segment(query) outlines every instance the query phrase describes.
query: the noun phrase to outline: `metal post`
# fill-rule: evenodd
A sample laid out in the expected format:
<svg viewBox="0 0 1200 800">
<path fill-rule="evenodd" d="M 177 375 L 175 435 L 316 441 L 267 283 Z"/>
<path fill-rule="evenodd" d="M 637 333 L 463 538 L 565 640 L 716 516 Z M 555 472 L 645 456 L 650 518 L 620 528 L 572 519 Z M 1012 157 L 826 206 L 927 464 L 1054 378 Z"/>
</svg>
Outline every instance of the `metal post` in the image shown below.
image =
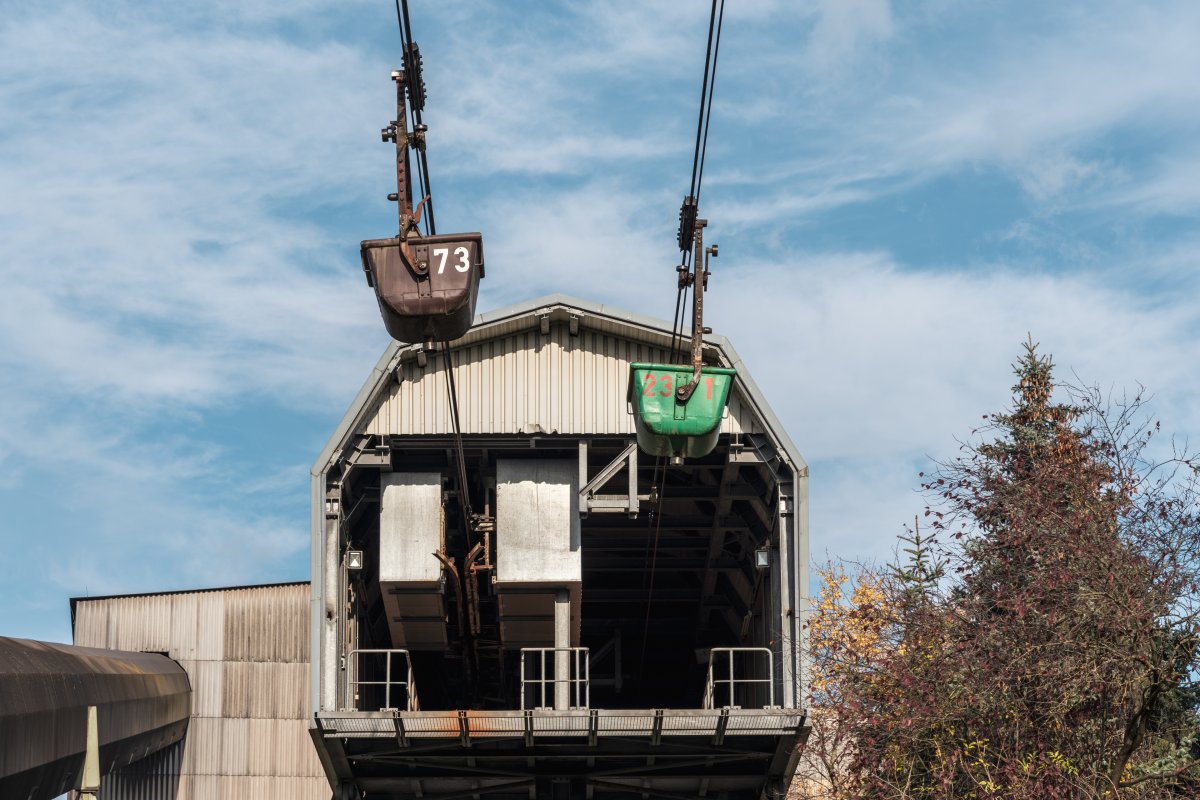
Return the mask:
<svg viewBox="0 0 1200 800">
<path fill-rule="evenodd" d="M 391 686 L 391 671 L 393 654 L 385 652 L 385 708 L 393 708 L 390 700 Z"/>
<path fill-rule="evenodd" d="M 728 669 L 729 689 L 729 701 L 728 705 L 732 707 L 735 705 L 734 690 L 734 653 L 733 649 L 730 649 L 728 655 L 729 665 Z"/>
<path fill-rule="evenodd" d="M 554 612 L 554 709 L 565 710 L 570 706 L 570 655 L 568 651 L 570 644 L 570 607 L 569 592 L 564 589 L 556 590 Z"/>
<path fill-rule="evenodd" d="M 80 800 L 96 800 L 100 787 L 100 774 L 98 740 L 97 707 L 88 705 L 86 727 L 86 752 L 80 784 Z"/>
<path fill-rule="evenodd" d="M 523 712 L 525 710 L 526 694 L 526 652 L 523 648 L 520 652 L 520 667 L 521 687 L 520 708 Z"/>
</svg>

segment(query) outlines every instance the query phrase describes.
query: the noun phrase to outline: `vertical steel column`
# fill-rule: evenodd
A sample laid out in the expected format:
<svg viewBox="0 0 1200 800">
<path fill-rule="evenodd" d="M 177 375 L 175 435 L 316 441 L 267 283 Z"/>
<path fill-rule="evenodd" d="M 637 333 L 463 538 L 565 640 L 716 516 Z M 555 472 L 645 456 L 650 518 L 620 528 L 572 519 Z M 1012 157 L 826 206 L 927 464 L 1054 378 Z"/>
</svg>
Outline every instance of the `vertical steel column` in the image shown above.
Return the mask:
<svg viewBox="0 0 1200 800">
<path fill-rule="evenodd" d="M 324 627 L 322 633 L 320 658 L 324 668 L 321 703 L 321 708 L 331 710 L 347 707 L 348 699 L 339 696 L 341 689 L 340 659 L 343 655 L 340 620 L 340 609 L 344 600 L 340 579 L 340 533 L 339 528 L 340 496 L 335 506 L 326 498 L 326 509 L 324 523 L 324 566 L 322 584 L 324 607 Z"/>
<path fill-rule="evenodd" d="M 570 635 L 570 603 L 569 592 L 565 589 L 560 589 L 555 592 L 554 611 L 554 710 L 566 710 L 570 705 L 570 654 L 568 650 L 571 646 Z"/>
<path fill-rule="evenodd" d="M 79 786 L 79 800 L 97 800 L 100 789 L 100 773 L 97 706 L 88 706 L 86 725 L 86 746 L 84 763 Z"/>
</svg>

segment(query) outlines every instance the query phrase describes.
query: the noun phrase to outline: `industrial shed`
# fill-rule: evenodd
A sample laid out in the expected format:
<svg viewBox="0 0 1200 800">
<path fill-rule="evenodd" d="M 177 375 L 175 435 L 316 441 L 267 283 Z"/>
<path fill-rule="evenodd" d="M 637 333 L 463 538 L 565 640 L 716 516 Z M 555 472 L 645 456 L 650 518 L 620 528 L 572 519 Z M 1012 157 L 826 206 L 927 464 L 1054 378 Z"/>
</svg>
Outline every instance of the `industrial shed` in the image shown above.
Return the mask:
<svg viewBox="0 0 1200 800">
<path fill-rule="evenodd" d="M 808 611 L 807 466 L 727 338 L 705 336 L 704 364 L 737 371 L 715 451 L 677 464 L 638 453 L 630 396 L 630 364 L 677 364 L 671 324 L 598 303 L 555 295 L 480 315 L 469 332 L 447 346 L 389 345 L 313 467 L 312 734 L 337 797 L 613 798 L 653 796 L 755 798 L 784 789 L 794 769 L 795 744 L 805 735 L 805 621 Z M 552 653 L 554 676 L 536 665 Z"/>
<path fill-rule="evenodd" d="M 71 609 L 75 645 L 166 654 L 185 668 L 192 687 L 191 718 L 183 741 L 104 777 L 101 797 L 113 800 L 329 800 L 330 790 L 308 736 L 309 586 L 308 582 L 179 592 L 72 598 Z"/>
</svg>

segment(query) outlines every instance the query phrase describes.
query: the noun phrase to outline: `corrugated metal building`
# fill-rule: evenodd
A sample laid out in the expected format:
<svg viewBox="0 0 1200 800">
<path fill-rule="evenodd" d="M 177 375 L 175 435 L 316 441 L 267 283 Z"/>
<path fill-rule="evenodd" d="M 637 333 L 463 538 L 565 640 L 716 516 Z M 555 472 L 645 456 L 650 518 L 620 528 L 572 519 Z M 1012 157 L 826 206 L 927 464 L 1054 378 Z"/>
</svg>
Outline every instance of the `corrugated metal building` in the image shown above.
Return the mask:
<svg viewBox="0 0 1200 800">
<path fill-rule="evenodd" d="M 794 744 L 804 735 L 808 596 L 808 467 L 728 339 L 706 334 L 702 357 L 708 367 L 736 370 L 715 450 L 677 464 L 639 454 L 630 391 L 632 362 L 674 364 L 672 323 L 582 299 L 555 294 L 480 315 L 471 330 L 445 347 L 390 344 L 313 466 L 313 733 L 337 798 L 480 797 L 484 798 L 700 796 L 749 798 L 780 790 L 792 773 Z M 552 683 L 577 696 L 545 700 L 545 669 L 525 668 L 547 651 L 578 653 L 575 674 L 560 664 Z M 668 768 L 661 763 L 664 740 L 678 758 L 720 758 L 721 769 Z M 393 555 L 401 550 L 430 569 L 396 570 Z M 516 578 L 503 573 L 515 562 L 529 568 Z M 459 438 L 451 409 L 456 394 Z"/>
<path fill-rule="evenodd" d="M 185 741 L 104 778 L 101 796 L 108 800 L 328 800 L 330 791 L 309 736 L 309 586 L 308 582 L 180 592 L 71 599 L 75 645 L 163 653 L 182 664 L 192 684 L 192 714 Z"/>
</svg>

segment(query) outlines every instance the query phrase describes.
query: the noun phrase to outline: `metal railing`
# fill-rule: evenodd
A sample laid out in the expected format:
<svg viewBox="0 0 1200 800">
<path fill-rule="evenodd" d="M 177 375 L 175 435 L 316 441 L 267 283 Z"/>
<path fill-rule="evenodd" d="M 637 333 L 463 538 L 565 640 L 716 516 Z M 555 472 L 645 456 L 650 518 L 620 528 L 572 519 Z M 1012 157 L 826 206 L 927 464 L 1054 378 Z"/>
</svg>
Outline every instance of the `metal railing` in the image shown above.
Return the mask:
<svg viewBox="0 0 1200 800">
<path fill-rule="evenodd" d="M 755 647 L 728 647 L 710 649 L 703 708 L 710 709 L 719 707 L 740 708 L 744 705 L 750 706 L 759 705 L 755 700 L 762 700 L 759 685 L 766 684 L 768 701 L 763 707 L 775 707 L 773 657 L 771 649 Z M 723 694 L 727 690 L 727 702 L 717 705 L 719 686 Z M 765 662 L 765 673 L 755 668 Z M 718 675 L 724 667 L 724 678 Z M 740 670 L 745 677 L 737 676 Z"/>
<path fill-rule="evenodd" d="M 536 700 L 534 707 L 539 709 L 558 708 L 590 708 L 590 664 L 589 647 L 547 648 L 522 648 L 520 652 L 521 666 L 521 711 L 527 708 L 527 698 L 531 692 Z M 565 675 L 560 678 L 556 673 L 556 665 L 562 658 L 567 660 Z M 537 666 L 537 674 L 531 677 L 526 668 Z M 529 654 L 537 657 L 528 659 Z M 550 665 L 547 673 L 547 660 Z M 547 659 L 551 654 L 555 657 Z"/>
<path fill-rule="evenodd" d="M 419 707 L 411 659 L 407 649 L 355 649 L 348 652 L 348 694 L 354 710 L 365 711 L 402 709 L 409 711 L 418 711 Z M 404 706 L 398 705 L 403 698 Z"/>
</svg>

